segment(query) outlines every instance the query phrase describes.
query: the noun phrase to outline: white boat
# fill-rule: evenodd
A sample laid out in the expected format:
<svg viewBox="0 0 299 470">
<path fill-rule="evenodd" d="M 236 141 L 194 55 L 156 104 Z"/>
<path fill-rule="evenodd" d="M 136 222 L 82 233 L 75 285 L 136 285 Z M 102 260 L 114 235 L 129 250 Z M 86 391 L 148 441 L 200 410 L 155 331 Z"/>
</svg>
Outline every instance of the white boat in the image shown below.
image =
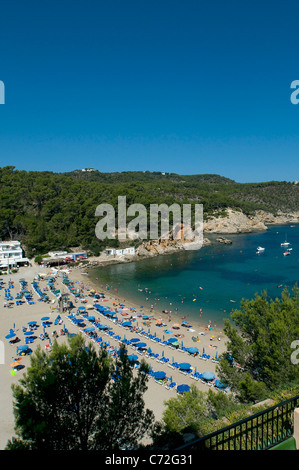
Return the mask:
<svg viewBox="0 0 299 470">
<path fill-rule="evenodd" d="M 257 252 L 262 252 L 266 249 L 260 246 L 258 247 L 257 248 Z"/>
<path fill-rule="evenodd" d="M 287 251 L 282 254 L 285 256 L 287 256 L 291 254 L 289 253 L 291 252 Z"/>
<path fill-rule="evenodd" d="M 281 242 L 281 246 L 289 246 L 290 244 L 287 240 L 287 236 L 286 236 L 285 240 L 282 244 Z"/>
</svg>

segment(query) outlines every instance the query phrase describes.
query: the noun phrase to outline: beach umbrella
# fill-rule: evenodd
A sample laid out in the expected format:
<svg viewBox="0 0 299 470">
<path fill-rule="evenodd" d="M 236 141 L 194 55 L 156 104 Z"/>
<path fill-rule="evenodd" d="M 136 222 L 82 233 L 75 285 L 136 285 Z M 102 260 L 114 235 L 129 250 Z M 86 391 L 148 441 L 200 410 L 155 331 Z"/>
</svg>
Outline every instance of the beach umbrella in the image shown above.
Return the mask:
<svg viewBox="0 0 299 470">
<path fill-rule="evenodd" d="M 172 331 L 168 330 L 166 330 L 165 333 L 168 334 L 172 334 Z"/>
<path fill-rule="evenodd" d="M 190 387 L 190 386 L 186 384 L 182 384 L 182 385 L 177 386 L 177 390 L 179 393 L 183 393 L 189 391 Z"/>
<path fill-rule="evenodd" d="M 138 360 L 138 356 L 136 355 L 129 355 L 128 358 L 129 361 L 134 362 Z"/>
<path fill-rule="evenodd" d="M 189 370 L 191 368 L 191 364 L 187 363 L 180 363 L 179 366 L 180 369 L 185 370 Z"/>
<path fill-rule="evenodd" d="M 218 388 L 225 388 L 226 386 L 226 385 L 222 383 L 218 378 L 217 380 L 216 380 L 214 385 Z"/>
<path fill-rule="evenodd" d="M 164 371 L 158 371 L 154 373 L 154 378 L 158 379 L 159 380 L 165 378 L 166 374 Z"/>
<path fill-rule="evenodd" d="M 87 320 L 91 321 L 95 321 L 95 317 L 93 316 L 89 316 L 88 315 Z"/>
<path fill-rule="evenodd" d="M 211 372 L 205 372 L 202 374 L 202 378 L 205 380 L 211 380 L 215 378 L 215 374 Z"/>
<path fill-rule="evenodd" d="M 23 333 L 25 334 L 23 335 L 29 336 L 33 334 L 33 332 L 31 331 L 27 331 Z"/>
<path fill-rule="evenodd" d="M 129 341 L 132 343 L 136 343 L 140 341 L 140 339 L 138 338 L 133 338 Z"/>
<path fill-rule="evenodd" d="M 88 327 L 83 330 L 85 332 L 90 332 L 95 330 L 95 328 L 93 327 Z"/>
<path fill-rule="evenodd" d="M 27 345 L 22 345 L 18 347 L 17 350 L 18 351 L 24 351 L 28 349 L 29 349 Z"/>
<path fill-rule="evenodd" d="M 46 316 L 41 318 L 42 321 L 46 321 L 50 319 L 51 318 Z"/>
<path fill-rule="evenodd" d="M 121 325 L 124 326 L 131 326 L 131 322 L 127 322 L 129 321 L 125 322 Z"/>
<path fill-rule="evenodd" d="M 30 321 L 29 323 L 28 321 L 28 325 L 34 325 L 38 322 L 34 321 Z"/>
<path fill-rule="evenodd" d="M 145 348 L 147 346 L 146 343 L 138 343 L 137 346 L 137 348 Z"/>
<path fill-rule="evenodd" d="M 197 353 L 199 352 L 198 348 L 194 347 L 190 347 L 189 349 L 188 347 L 188 352 L 192 354 Z"/>
<path fill-rule="evenodd" d="M 7 339 L 10 339 L 14 337 L 15 335 L 16 337 L 15 333 L 10 333 L 4 337 Z"/>
<path fill-rule="evenodd" d="M 167 342 L 172 343 L 176 343 L 179 341 L 175 338 L 171 338 L 167 340 L 169 341 Z"/>
</svg>

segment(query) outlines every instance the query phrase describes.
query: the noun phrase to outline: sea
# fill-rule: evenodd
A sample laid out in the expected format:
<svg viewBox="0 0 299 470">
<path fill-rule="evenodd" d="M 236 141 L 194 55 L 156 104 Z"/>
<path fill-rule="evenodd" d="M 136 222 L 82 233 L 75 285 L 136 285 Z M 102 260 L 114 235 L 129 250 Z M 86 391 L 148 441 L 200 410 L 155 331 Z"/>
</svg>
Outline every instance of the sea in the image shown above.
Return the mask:
<svg viewBox="0 0 299 470">
<path fill-rule="evenodd" d="M 279 297 L 286 286 L 290 292 L 299 280 L 299 224 L 289 224 L 291 225 L 271 226 L 266 231 L 242 234 L 223 235 L 233 242 L 228 245 L 216 241 L 219 235 L 208 236 L 213 243 L 196 251 L 181 251 L 174 254 L 160 256 L 136 262 L 112 265 L 95 269 L 90 274 L 92 279 L 109 288 L 110 293 L 130 300 L 138 307 L 140 312 L 149 313 L 153 307 L 153 313 L 172 315 L 206 324 L 210 323 L 219 327 L 223 326 L 225 318 L 229 318 L 232 311 L 240 308 L 241 299 L 252 299 L 256 295 L 266 291 L 269 299 Z M 285 241 L 289 242 L 289 255 L 285 256 L 286 248 L 280 245 Z M 257 253 L 258 246 L 265 248 L 263 252 Z"/>
</svg>

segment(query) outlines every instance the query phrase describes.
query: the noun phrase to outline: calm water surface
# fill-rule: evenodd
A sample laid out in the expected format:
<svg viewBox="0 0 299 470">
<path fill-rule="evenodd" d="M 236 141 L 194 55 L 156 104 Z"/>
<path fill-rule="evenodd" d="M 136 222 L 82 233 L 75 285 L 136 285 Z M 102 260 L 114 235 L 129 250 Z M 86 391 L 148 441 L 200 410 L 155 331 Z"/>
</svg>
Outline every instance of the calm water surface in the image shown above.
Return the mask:
<svg viewBox="0 0 299 470">
<path fill-rule="evenodd" d="M 233 241 L 231 245 L 225 245 L 217 243 L 197 251 L 188 251 L 137 262 L 110 266 L 94 270 L 92 274 L 92 278 L 98 277 L 99 282 L 109 285 L 112 292 L 118 292 L 142 307 L 148 314 L 150 306 L 154 304 L 154 312 L 160 312 L 167 310 L 182 316 L 186 315 L 189 320 L 202 318 L 206 323 L 210 320 L 219 326 L 223 325 L 223 319 L 228 317 L 232 310 L 239 307 L 242 298 L 252 298 L 255 294 L 266 290 L 270 297 L 280 296 L 282 288 L 286 286 L 292 288 L 299 280 L 298 270 L 299 266 L 299 224 L 294 225 L 272 226 L 265 232 L 250 234 L 229 235 L 225 236 Z M 286 238 L 292 249 L 289 256 L 282 255 L 287 250 L 280 245 Z M 264 247 L 265 251 L 258 255 L 256 251 L 258 246 Z"/>
</svg>

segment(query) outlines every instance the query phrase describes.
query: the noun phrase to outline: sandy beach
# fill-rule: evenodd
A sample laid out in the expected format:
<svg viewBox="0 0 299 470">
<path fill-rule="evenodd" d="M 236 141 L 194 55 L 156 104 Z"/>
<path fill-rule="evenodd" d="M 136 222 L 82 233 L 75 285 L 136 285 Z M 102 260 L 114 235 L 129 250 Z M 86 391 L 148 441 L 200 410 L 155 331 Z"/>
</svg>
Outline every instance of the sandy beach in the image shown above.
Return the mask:
<svg viewBox="0 0 299 470">
<path fill-rule="evenodd" d="M 165 401 L 177 395 L 176 387 L 166 388 L 172 381 L 178 385 L 185 384 L 189 385 L 194 384 L 202 391 L 208 391 L 209 385 L 191 377 L 194 372 L 202 373 L 211 372 L 217 375 L 216 369 L 217 363 L 211 359 L 226 350 L 226 339 L 222 330 L 192 321 L 190 326 L 187 319 L 183 319 L 173 313 L 170 321 L 166 314 L 154 310 L 150 312 L 150 306 L 141 309 L 116 293 L 94 283 L 77 268 L 71 268 L 67 275 L 76 290 L 80 291 L 80 298 L 76 302 L 73 293 L 69 297 L 75 307 L 71 313 L 76 314 L 80 306 L 85 308 L 89 315 L 95 316 L 96 320 L 110 328 L 110 332 L 97 332 L 109 345 L 110 349 L 118 349 L 121 341 L 114 336 L 128 340 L 136 337 L 147 344 L 142 354 L 136 351 L 134 344 L 129 344 L 127 348 L 128 354 L 137 354 L 139 362 L 143 357 L 152 367 L 153 371 L 165 371 L 167 379 L 163 382 L 156 381 L 154 377 L 149 377 L 148 389 L 145 395 L 146 406 L 154 411 L 156 420 L 160 420 L 165 408 Z M 59 334 L 65 325 L 69 333 L 79 333 L 80 327 L 69 320 L 69 312 L 59 313 L 57 295 L 48 289 L 46 278 L 38 281 L 39 288 L 49 296 L 50 304 L 40 300 L 31 283 L 38 274 L 50 275 L 55 272 L 49 268 L 41 268 L 36 265 L 30 267 L 20 269 L 18 273 L 2 276 L 3 287 L 0 291 L 0 339 L 4 348 L 4 357 L 0 364 L 0 375 L 1 379 L 0 398 L 1 419 L 0 428 L 0 449 L 4 449 L 7 442 L 15 434 L 11 385 L 18 382 L 30 363 L 30 355 L 22 357 L 20 361 L 25 368 L 15 371 L 11 365 L 13 361 L 19 357 L 16 353 L 18 346 L 25 344 L 25 337 L 22 327 L 28 327 L 28 322 L 36 321 L 37 328 L 34 332 L 36 339 L 29 346 L 33 352 L 38 345 L 45 349 L 49 343 L 47 339 L 41 340 L 39 336 L 43 333 L 42 317 L 49 316 L 49 325 L 45 330 L 53 343 L 53 330 L 58 333 L 57 342 L 65 341 L 67 336 Z M 27 288 L 32 294 L 32 303 L 23 302 L 20 306 L 16 302 L 16 296 L 20 291 L 20 279 L 27 281 Z M 93 307 L 95 300 L 93 296 L 94 291 L 105 294 L 97 300 L 97 304 L 117 313 L 117 320 L 108 317 Z M 69 293 L 68 287 L 62 283 L 62 271 L 58 271 L 54 278 L 55 289 L 63 293 Z M 173 362 L 186 362 L 191 365 L 192 373 L 188 374 L 169 366 Z M 10 307 L 6 306 L 5 289 L 9 288 L 9 281 L 13 281 L 14 287 L 9 290 L 12 297 Z M 178 349 L 162 344 L 164 339 L 176 338 L 179 343 Z M 19 343 L 12 344 L 6 337 L 12 329 L 19 339 Z M 198 347 L 199 354 L 194 356 L 182 348 Z M 160 338 L 160 342 L 141 335 L 141 331 Z M 61 324 L 53 325 L 58 313 L 61 317 Z M 128 327 L 120 325 L 125 320 L 129 320 L 132 326 Z M 206 355 L 211 356 L 207 360 L 200 357 L 204 349 Z M 148 347 L 154 354 L 158 357 L 149 357 Z M 86 334 L 86 342 L 92 341 Z M 159 362 L 163 357 L 166 362 Z M 98 343 L 92 342 L 98 347 Z"/>
</svg>

